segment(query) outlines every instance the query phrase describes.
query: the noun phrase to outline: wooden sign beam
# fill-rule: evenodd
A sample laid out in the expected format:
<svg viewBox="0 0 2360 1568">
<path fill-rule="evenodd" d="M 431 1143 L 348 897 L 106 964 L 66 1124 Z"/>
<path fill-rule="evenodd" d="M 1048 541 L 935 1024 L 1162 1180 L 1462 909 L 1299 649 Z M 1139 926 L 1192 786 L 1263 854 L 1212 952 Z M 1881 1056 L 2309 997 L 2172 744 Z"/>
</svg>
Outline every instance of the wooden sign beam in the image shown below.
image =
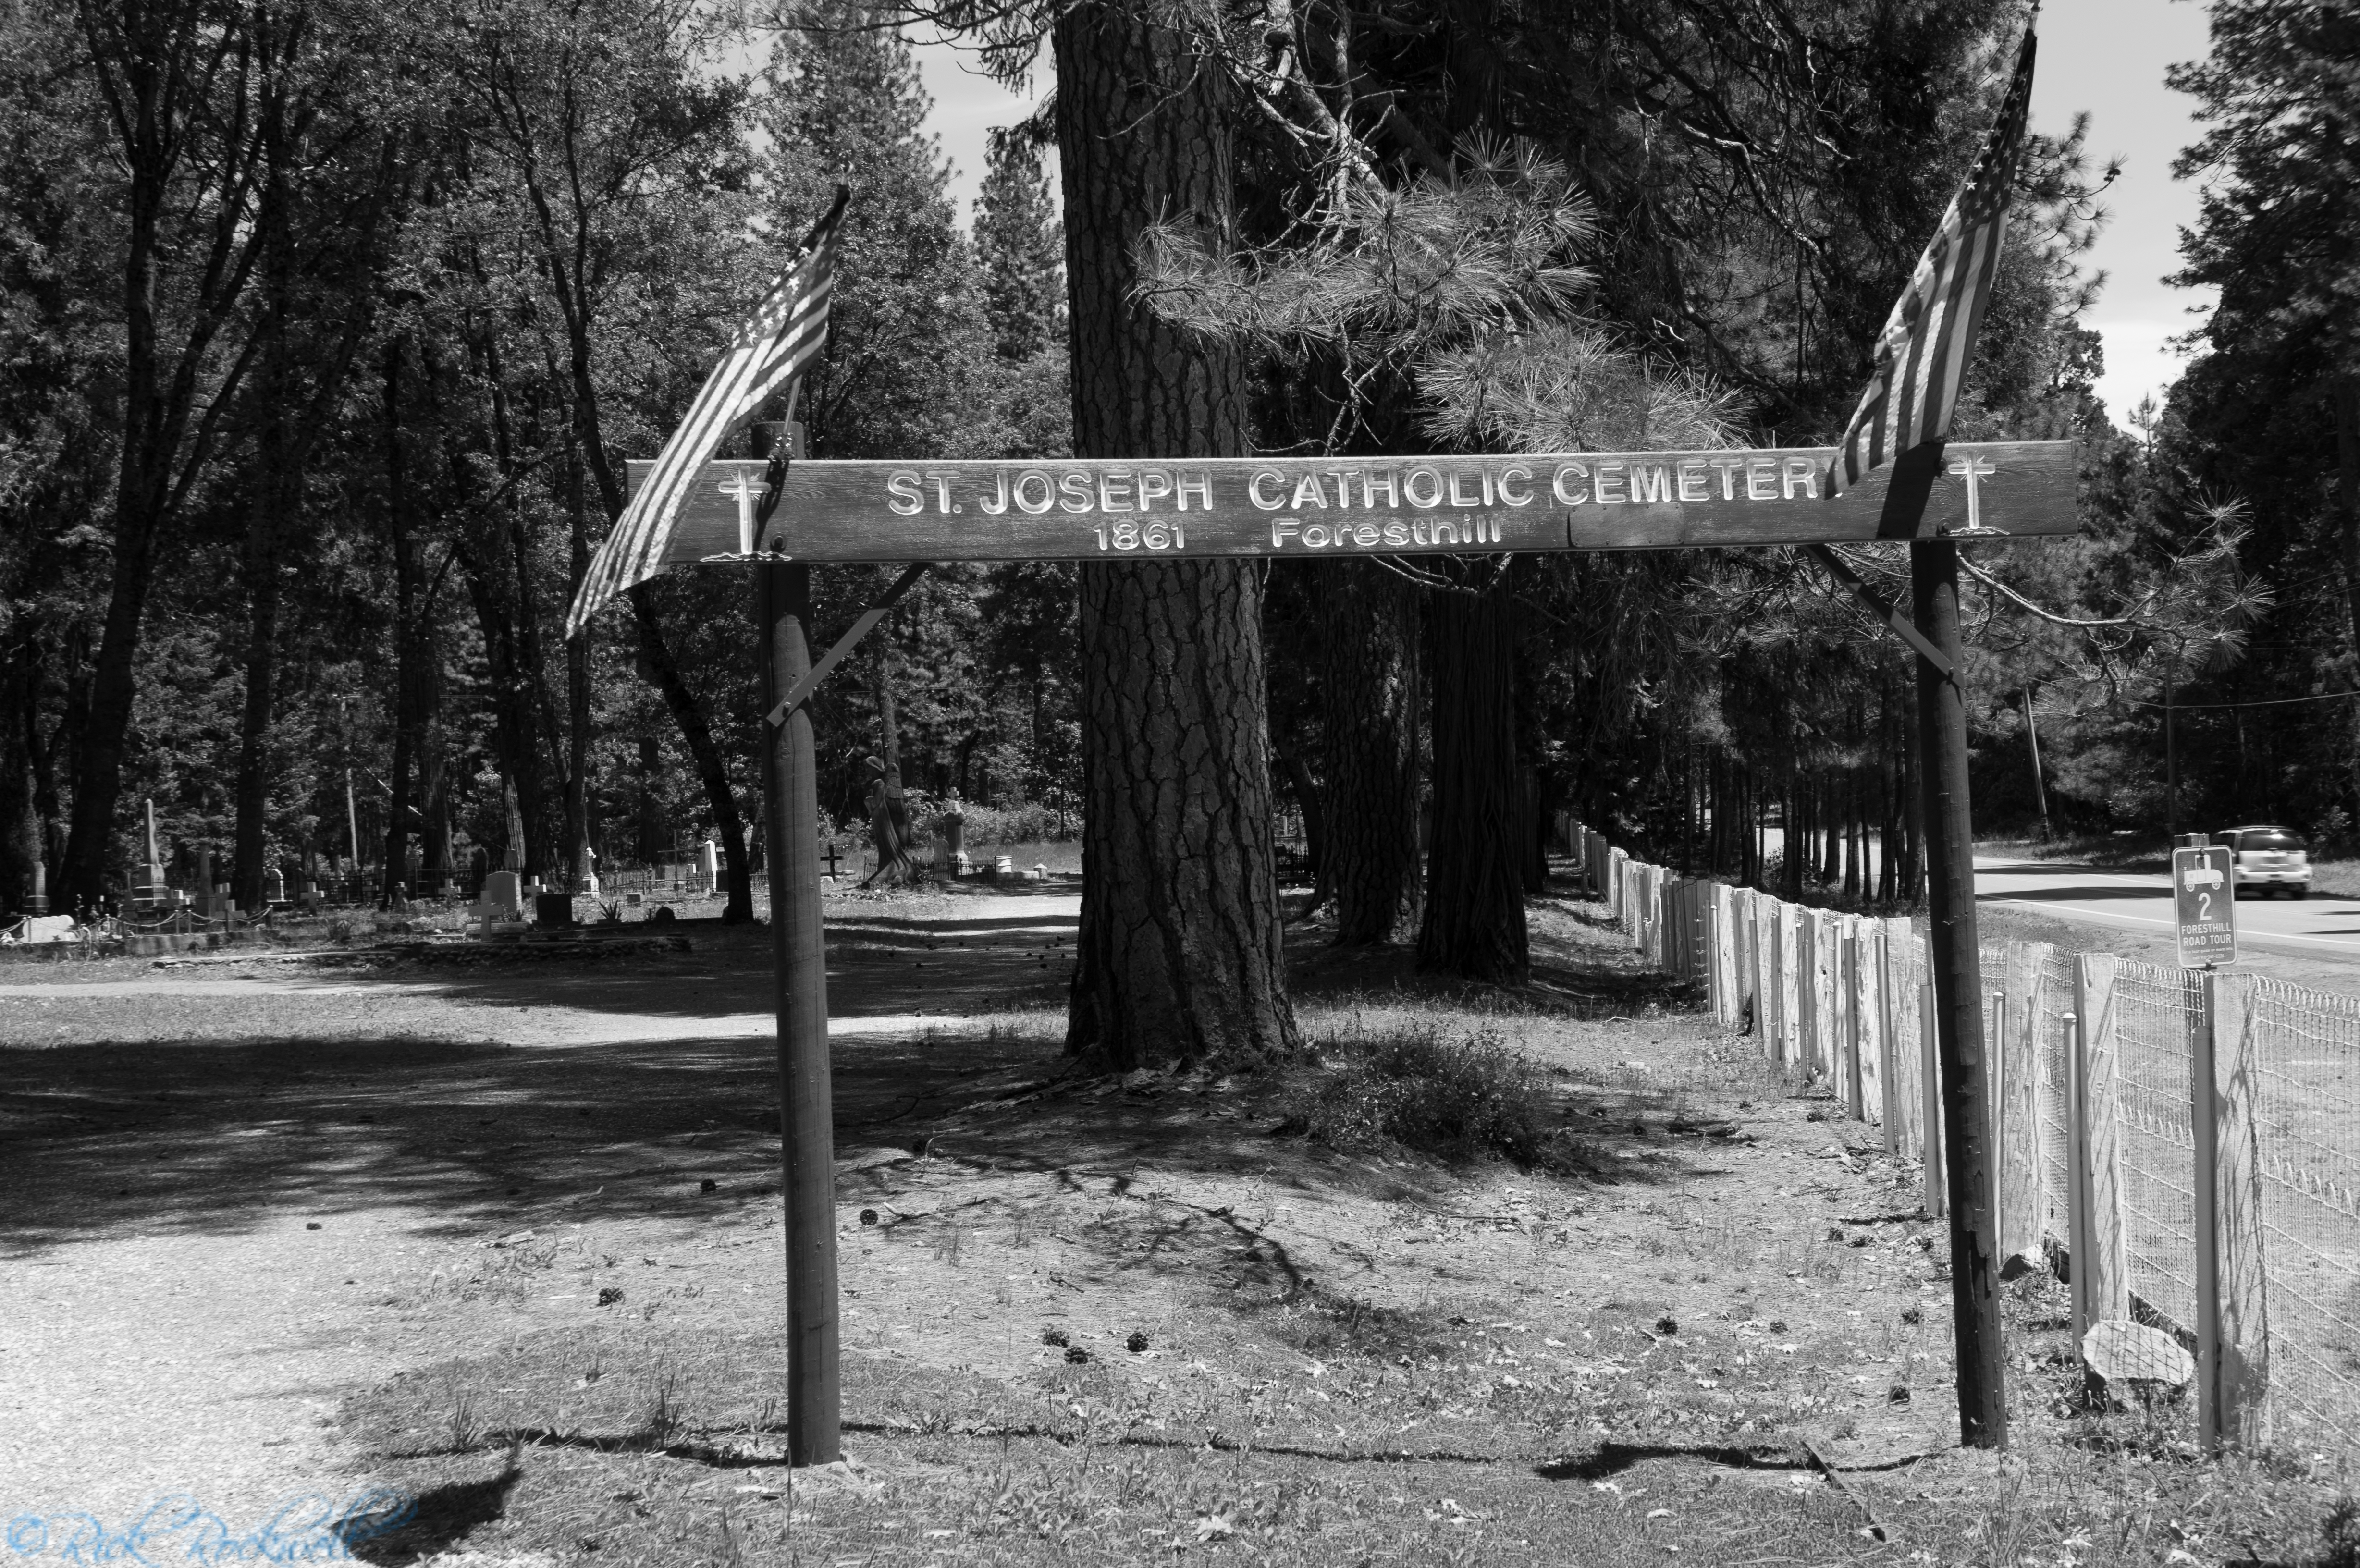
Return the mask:
<svg viewBox="0 0 2360 1568">
<path fill-rule="evenodd" d="M 1974 528 L 2012 537 L 2070 534 L 2077 528 L 2073 442 L 1953 443 L 1951 470 L 1937 476 L 1925 506 L 1888 506 L 1885 473 L 1835 499 L 1824 497 L 1820 482 L 1831 448 L 1502 456 L 1081 460 L 910 463 L 802 459 L 790 464 L 773 515 L 758 518 L 767 464 L 754 461 L 712 462 L 684 504 L 666 555 L 666 566 L 780 555 L 808 563 L 1248 557 L 1293 558 L 1799 545 L 1929 539 Z M 634 487 L 650 464 L 629 464 Z"/>
</svg>

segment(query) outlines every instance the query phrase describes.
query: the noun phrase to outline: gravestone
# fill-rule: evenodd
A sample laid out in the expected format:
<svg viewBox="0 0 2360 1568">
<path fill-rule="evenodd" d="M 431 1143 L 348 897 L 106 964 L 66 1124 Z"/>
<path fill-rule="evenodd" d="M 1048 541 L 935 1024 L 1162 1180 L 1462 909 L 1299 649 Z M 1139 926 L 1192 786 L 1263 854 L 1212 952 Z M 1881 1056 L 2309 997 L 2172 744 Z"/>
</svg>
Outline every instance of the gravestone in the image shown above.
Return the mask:
<svg viewBox="0 0 2360 1568">
<path fill-rule="evenodd" d="M 486 874 L 477 901 L 467 911 L 484 920 L 515 921 L 521 918 L 522 896 L 521 880 L 516 872 L 503 870 Z"/>
</svg>

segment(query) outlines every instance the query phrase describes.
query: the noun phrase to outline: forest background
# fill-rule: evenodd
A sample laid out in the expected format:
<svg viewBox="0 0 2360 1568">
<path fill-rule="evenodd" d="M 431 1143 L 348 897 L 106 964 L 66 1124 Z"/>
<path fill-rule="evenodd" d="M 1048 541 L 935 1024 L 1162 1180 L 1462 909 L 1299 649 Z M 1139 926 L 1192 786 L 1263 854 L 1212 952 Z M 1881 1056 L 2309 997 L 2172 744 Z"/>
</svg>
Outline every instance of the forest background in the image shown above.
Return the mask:
<svg viewBox="0 0 2360 1568">
<path fill-rule="evenodd" d="M 564 642 L 563 607 L 621 501 L 621 461 L 655 452 L 720 348 L 841 179 L 855 188 L 830 343 L 796 410 L 817 457 L 1020 457 L 1088 450 L 1085 292 L 1129 278 L 1121 302 L 1226 367 L 1247 442 L 1267 452 L 1546 450 L 1831 441 L 1860 393 L 1875 332 L 1981 141 L 2024 9 L 2009 0 L 1527 6 L 1502 0 L 879 8 L 830 0 L 755 11 L 672 0 L 462 0 L 393 9 L 339 0 L 25 0 L 0 30 L 0 914 L 20 905 L 38 862 L 56 909 L 95 899 L 137 860 L 144 799 L 182 883 L 202 849 L 251 905 L 268 870 L 347 862 L 346 773 L 377 890 L 430 889 L 510 856 L 544 877 L 654 861 L 717 836 L 741 890 L 755 845 L 759 702 L 747 583 L 732 572 L 675 572 Z M 2085 250 L 2105 217 L 2082 126 L 2031 141 L 1999 283 L 1953 434 L 2081 441 L 2081 537 L 1974 552 L 1968 680 L 1979 828 L 2146 833 L 2274 819 L 2347 846 L 2360 820 L 2360 703 L 2311 700 L 2360 686 L 2360 381 L 2348 322 L 2356 185 L 2342 135 L 2360 7 L 2218 0 L 2212 57 L 2179 72 L 2212 129 L 2183 165 L 2212 184 L 2185 265 L 2223 296 L 2170 401 L 2124 435 L 2096 401 Z M 1528 846 L 1558 805 L 1658 855 L 1817 898 L 1907 904 L 1919 878 L 1908 664 L 1802 556 L 1752 550 L 1524 559 L 1446 576 L 1362 562 L 1258 567 L 1246 626 L 1273 783 L 1244 808 L 1299 810 L 1343 941 L 1410 940 L 1446 969 L 1512 973 L 1514 944 L 1433 931 L 1495 891 L 1450 882 L 1472 830 Z M 857 817 L 863 756 L 892 759 L 927 804 L 956 789 L 994 833 L 1080 832 L 1090 809 L 1092 670 L 1083 570 L 1045 564 L 935 571 L 814 702 L 825 810 Z M 1181 40 L 1220 207 L 1110 234 L 1073 60 L 1124 24 Z M 1059 56 L 1059 95 L 989 143 L 973 224 L 958 222 L 901 23 L 956 28 L 1011 78 Z M 838 633 L 882 581 L 871 568 L 819 572 L 820 638 Z M 1505 811 L 1433 813 L 1436 792 L 1473 789 Z M 1054 145 L 1066 182 L 1064 234 L 1042 169 Z M 1901 558 L 1861 550 L 1863 572 L 1898 584 Z M 2168 788 L 2164 703 L 2175 704 L 2177 790 Z M 1809 853 L 1765 855 L 1768 822 Z"/>
</svg>

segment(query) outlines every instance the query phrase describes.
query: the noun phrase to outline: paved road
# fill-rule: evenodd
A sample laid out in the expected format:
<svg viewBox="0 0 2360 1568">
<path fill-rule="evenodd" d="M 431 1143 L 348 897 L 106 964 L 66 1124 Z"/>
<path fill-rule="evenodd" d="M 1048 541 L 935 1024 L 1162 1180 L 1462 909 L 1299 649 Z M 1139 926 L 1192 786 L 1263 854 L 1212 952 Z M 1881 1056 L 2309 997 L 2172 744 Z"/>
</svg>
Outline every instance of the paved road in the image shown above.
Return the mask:
<svg viewBox="0 0 2360 1568">
<path fill-rule="evenodd" d="M 1976 857 L 1978 900 L 2022 905 L 2051 916 L 2169 937 L 2173 928 L 2169 877 L 2109 871 L 2078 864 Z M 2360 958 L 2360 900 L 2316 896 L 2302 901 L 2250 897 L 2238 900 L 2234 910 L 2240 943 L 2313 955 Z"/>
</svg>

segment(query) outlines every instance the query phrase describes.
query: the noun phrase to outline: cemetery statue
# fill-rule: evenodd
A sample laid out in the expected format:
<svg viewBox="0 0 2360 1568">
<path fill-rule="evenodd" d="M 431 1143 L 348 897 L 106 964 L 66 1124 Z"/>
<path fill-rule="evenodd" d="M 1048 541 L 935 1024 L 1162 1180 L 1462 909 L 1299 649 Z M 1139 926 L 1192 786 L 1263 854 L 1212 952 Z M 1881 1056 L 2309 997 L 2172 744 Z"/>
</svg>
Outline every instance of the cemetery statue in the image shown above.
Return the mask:
<svg viewBox="0 0 2360 1568">
<path fill-rule="evenodd" d="M 872 756 L 863 763 L 871 777 L 866 796 L 876 857 L 876 868 L 861 886 L 890 885 L 912 878 L 915 873 L 908 854 L 908 819 L 903 788 L 896 771 L 889 768 L 881 758 Z"/>
<path fill-rule="evenodd" d="M 957 789 L 953 788 L 949 792 L 940 821 L 945 854 L 952 876 L 956 877 L 967 875 L 971 868 L 966 853 L 964 839 L 965 822 L 964 803 Z"/>
</svg>

